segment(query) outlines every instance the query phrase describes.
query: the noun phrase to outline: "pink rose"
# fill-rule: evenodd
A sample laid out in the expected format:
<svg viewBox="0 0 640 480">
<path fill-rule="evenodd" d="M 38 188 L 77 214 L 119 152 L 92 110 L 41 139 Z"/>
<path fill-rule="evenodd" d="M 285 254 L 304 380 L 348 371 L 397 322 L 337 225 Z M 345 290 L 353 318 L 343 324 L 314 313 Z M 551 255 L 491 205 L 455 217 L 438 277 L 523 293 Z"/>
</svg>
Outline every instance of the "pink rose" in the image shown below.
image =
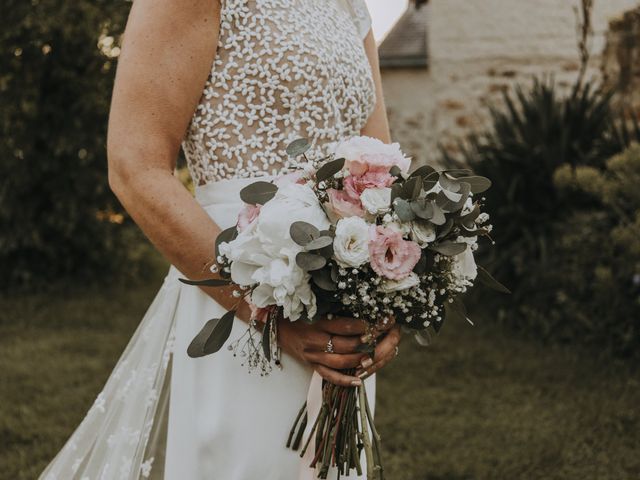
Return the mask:
<svg viewBox="0 0 640 480">
<path fill-rule="evenodd" d="M 363 154 L 359 159 L 348 162 L 348 166 L 349 172 L 353 175 L 363 175 L 368 172 L 377 172 L 388 173 L 393 166 L 398 166 L 402 172 L 407 172 L 410 167 L 411 160 L 401 154 L 397 155 L 384 153 L 371 153 L 367 154 Z"/>
<path fill-rule="evenodd" d="M 368 171 L 361 175 L 350 175 L 344 179 L 344 188 L 351 197 L 359 198 L 363 191 L 370 188 L 381 188 L 388 187 L 394 182 L 395 178 L 387 172 L 377 171 Z"/>
<path fill-rule="evenodd" d="M 356 216 L 363 217 L 365 212 L 358 197 L 351 196 L 346 190 L 327 189 L 327 193 L 329 198 L 329 207 L 336 215 L 342 218 Z"/>
<path fill-rule="evenodd" d="M 296 170 L 290 173 L 282 175 L 275 179 L 274 183 L 279 187 L 288 184 L 292 183 L 301 184 L 305 184 L 306 182 L 304 178 L 305 173 L 300 170 Z"/>
<path fill-rule="evenodd" d="M 245 204 L 245 206 L 240 212 L 238 216 L 237 226 L 238 232 L 241 232 L 247 228 L 252 222 L 256 220 L 259 214 L 261 206 L 259 205 L 255 205 Z"/>
<path fill-rule="evenodd" d="M 371 266 L 377 274 L 392 280 L 401 280 L 409 275 L 421 257 L 421 249 L 418 244 L 412 241 L 407 241 L 402 238 L 402 233 L 393 229 L 381 226 L 371 227 L 370 234 L 369 249 Z"/>
</svg>

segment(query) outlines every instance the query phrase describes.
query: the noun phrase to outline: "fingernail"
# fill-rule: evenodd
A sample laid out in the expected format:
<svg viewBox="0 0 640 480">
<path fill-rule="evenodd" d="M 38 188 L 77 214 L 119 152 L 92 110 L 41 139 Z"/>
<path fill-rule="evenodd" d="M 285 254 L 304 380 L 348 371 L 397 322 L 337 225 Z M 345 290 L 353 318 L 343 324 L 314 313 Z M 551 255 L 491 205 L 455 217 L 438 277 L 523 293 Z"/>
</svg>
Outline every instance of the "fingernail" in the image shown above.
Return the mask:
<svg viewBox="0 0 640 480">
<path fill-rule="evenodd" d="M 369 367 L 373 364 L 373 360 L 370 358 L 365 358 L 361 363 L 361 365 L 363 369 L 367 369 Z"/>
<path fill-rule="evenodd" d="M 361 386 L 362 384 L 362 380 L 358 379 L 357 380 L 353 380 L 351 383 L 352 386 Z"/>
<path fill-rule="evenodd" d="M 361 379 L 363 379 L 368 376 L 368 372 L 365 371 L 360 374 L 357 376 Z"/>
</svg>

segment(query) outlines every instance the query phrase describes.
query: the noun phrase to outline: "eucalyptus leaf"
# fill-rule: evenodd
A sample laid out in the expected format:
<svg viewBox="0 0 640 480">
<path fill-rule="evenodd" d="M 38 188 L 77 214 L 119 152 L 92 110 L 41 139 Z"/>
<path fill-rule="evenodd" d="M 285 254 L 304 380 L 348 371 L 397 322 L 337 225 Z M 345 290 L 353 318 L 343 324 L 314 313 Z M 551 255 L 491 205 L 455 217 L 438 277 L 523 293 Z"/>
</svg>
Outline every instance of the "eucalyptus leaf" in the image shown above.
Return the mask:
<svg viewBox="0 0 640 480">
<path fill-rule="evenodd" d="M 396 183 L 391 186 L 391 203 L 393 203 L 396 198 L 403 198 L 403 188 L 401 183 Z"/>
<path fill-rule="evenodd" d="M 454 256 L 464 252 L 468 246 L 467 243 L 461 242 L 457 242 L 445 241 L 440 243 L 429 246 L 429 249 L 446 256 Z"/>
<path fill-rule="evenodd" d="M 434 214 L 434 207 L 433 202 L 429 201 L 424 198 L 419 198 L 411 202 L 410 206 L 415 215 L 423 219 L 428 220 L 432 218 Z"/>
<path fill-rule="evenodd" d="M 329 236 L 321 236 L 313 240 L 312 240 L 307 244 L 305 246 L 307 250 L 316 250 L 324 248 L 333 244 L 333 237 Z"/>
<path fill-rule="evenodd" d="M 439 239 L 443 238 L 448 235 L 451 231 L 453 227 L 454 223 L 453 219 L 447 219 L 447 220 L 444 225 L 441 226 L 437 234 L 437 239 Z"/>
<path fill-rule="evenodd" d="M 475 228 L 475 220 L 479 217 L 480 213 L 480 207 L 477 203 L 472 210 L 468 213 L 460 217 L 460 222 L 462 226 L 468 229 L 472 229 Z"/>
<path fill-rule="evenodd" d="M 433 215 L 431 219 L 430 220 L 433 224 L 438 225 L 443 225 L 446 221 L 446 217 L 444 212 L 436 203 L 432 203 L 433 207 Z"/>
<path fill-rule="evenodd" d="M 415 214 L 412 209 L 410 203 L 406 200 L 401 198 L 397 198 L 394 202 L 393 207 L 394 205 L 394 210 L 396 214 L 401 221 L 406 222 L 413 220 L 415 218 Z"/>
<path fill-rule="evenodd" d="M 219 319 L 213 319 L 207 322 L 202 329 L 191 342 L 187 350 L 187 354 L 192 358 L 197 358 L 212 354 L 220 350 L 229 337 L 232 329 L 235 316 L 235 310 L 230 310 Z"/>
<path fill-rule="evenodd" d="M 462 182 L 460 192 L 461 195 L 458 201 L 453 201 L 447 198 L 444 192 L 440 192 L 447 200 L 440 200 L 439 204 L 440 208 L 444 211 L 450 213 L 456 212 L 462 209 L 466 202 L 469 197 L 470 191 L 470 185 Z M 443 197 L 438 197 L 440 199 Z"/>
<path fill-rule="evenodd" d="M 394 165 L 390 168 L 389 172 L 392 176 L 396 177 L 400 177 L 402 172 L 399 166 L 395 165 Z"/>
<path fill-rule="evenodd" d="M 303 154 L 307 152 L 311 147 L 307 139 L 303 138 L 300 138 L 295 140 L 286 147 L 286 153 L 291 157 L 296 157 Z"/>
<path fill-rule="evenodd" d="M 509 289 L 495 279 L 487 270 L 482 267 L 478 265 L 477 267 L 478 275 L 478 280 L 486 286 L 495 290 L 502 293 L 510 294 L 511 292 Z"/>
<path fill-rule="evenodd" d="M 270 182 L 262 181 L 257 181 L 241 189 L 240 196 L 243 202 L 253 205 L 263 205 L 274 197 L 278 189 L 276 185 Z"/>
<path fill-rule="evenodd" d="M 330 161 L 324 164 L 317 170 L 316 175 L 316 181 L 319 182 L 325 181 L 332 177 L 341 170 L 344 166 L 345 162 L 344 158 L 334 160 Z"/>
<path fill-rule="evenodd" d="M 303 270 L 307 272 L 321 269 L 325 266 L 327 262 L 326 258 L 320 255 L 314 253 L 306 252 L 299 252 L 296 256 L 296 264 Z"/>
<path fill-rule="evenodd" d="M 452 321 L 467 321 L 466 309 L 462 301 L 455 297 L 452 302 L 445 302 L 444 306 L 445 312 L 445 319 L 447 322 Z"/>
<path fill-rule="evenodd" d="M 311 275 L 314 282 L 318 287 L 326 291 L 330 291 L 332 292 L 337 290 L 336 282 L 332 279 L 332 275 L 330 270 L 325 269 L 311 271 Z"/>
<path fill-rule="evenodd" d="M 424 179 L 428 177 L 434 173 L 438 173 L 432 167 L 427 165 L 423 165 L 414 170 L 409 176 L 409 178 L 418 176 Z"/>
<path fill-rule="evenodd" d="M 179 281 L 185 284 L 195 286 L 217 287 L 230 285 L 232 282 L 227 279 L 218 279 L 192 280 L 180 278 Z"/>
<path fill-rule="evenodd" d="M 290 229 L 290 235 L 293 241 L 297 244 L 301 246 L 305 246 L 314 240 L 320 237 L 320 231 L 313 225 L 307 222 L 302 221 L 298 221 L 291 224 Z"/>
<path fill-rule="evenodd" d="M 421 176 L 419 176 L 409 178 L 404 184 L 403 187 L 403 198 L 413 200 L 418 198 L 422 189 L 423 182 Z"/>
<path fill-rule="evenodd" d="M 430 174 L 425 177 L 423 177 L 423 188 L 426 192 L 430 190 L 438 183 L 440 175 L 438 172 L 434 171 L 434 172 Z"/>
<path fill-rule="evenodd" d="M 470 184 L 470 191 L 474 194 L 482 193 L 490 188 L 492 184 L 491 180 L 485 177 L 479 176 L 466 176 L 462 177 L 458 177 L 458 181 Z"/>
<path fill-rule="evenodd" d="M 439 182 L 443 189 L 450 191 L 455 193 L 460 191 L 461 185 L 459 181 L 453 177 L 450 176 L 445 172 L 441 173 L 439 178 Z"/>
</svg>

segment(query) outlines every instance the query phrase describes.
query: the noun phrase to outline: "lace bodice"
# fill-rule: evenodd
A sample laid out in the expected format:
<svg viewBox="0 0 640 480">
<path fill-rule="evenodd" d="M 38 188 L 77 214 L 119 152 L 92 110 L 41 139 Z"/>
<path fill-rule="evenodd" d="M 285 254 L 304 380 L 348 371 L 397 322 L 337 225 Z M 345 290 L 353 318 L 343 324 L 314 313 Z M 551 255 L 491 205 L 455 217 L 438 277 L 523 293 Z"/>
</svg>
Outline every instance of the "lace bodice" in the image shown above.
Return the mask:
<svg viewBox="0 0 640 480">
<path fill-rule="evenodd" d="M 218 48 L 203 93 L 184 138 L 183 149 L 195 185 L 202 185 L 222 179 L 274 175 L 284 172 L 295 166 L 285 153 L 286 145 L 296 138 L 305 137 L 318 147 L 347 136 L 358 135 L 372 112 L 375 104 L 375 90 L 370 66 L 364 50 L 363 40 L 370 27 L 370 18 L 364 0 L 223 0 Z"/>
</svg>

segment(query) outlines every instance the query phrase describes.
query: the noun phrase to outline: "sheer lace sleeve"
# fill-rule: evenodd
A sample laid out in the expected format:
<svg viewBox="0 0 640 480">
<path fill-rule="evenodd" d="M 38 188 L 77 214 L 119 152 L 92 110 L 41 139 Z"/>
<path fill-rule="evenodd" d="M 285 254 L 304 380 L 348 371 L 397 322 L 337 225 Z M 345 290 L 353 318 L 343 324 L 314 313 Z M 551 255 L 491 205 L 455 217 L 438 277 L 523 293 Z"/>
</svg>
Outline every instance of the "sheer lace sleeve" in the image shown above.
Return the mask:
<svg viewBox="0 0 640 480">
<path fill-rule="evenodd" d="M 367 6 L 365 0 L 346 0 L 350 7 L 353 16 L 354 22 L 361 38 L 364 39 L 371 28 L 372 22 L 370 14 Z"/>
</svg>

